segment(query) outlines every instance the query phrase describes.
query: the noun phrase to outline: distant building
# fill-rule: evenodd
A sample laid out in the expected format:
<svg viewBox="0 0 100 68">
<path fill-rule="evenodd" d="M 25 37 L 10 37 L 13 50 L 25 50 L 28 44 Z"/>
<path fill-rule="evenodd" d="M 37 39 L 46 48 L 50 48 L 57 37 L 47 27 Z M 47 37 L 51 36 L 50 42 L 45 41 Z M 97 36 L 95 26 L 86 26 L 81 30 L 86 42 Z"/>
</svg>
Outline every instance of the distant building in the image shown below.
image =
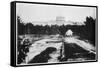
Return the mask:
<svg viewBox="0 0 100 68">
<path fill-rule="evenodd" d="M 59 16 L 57 16 L 56 19 L 56 21 L 65 21 L 65 17 Z"/>
<path fill-rule="evenodd" d="M 65 34 L 65 36 L 72 36 L 73 34 L 72 30 L 70 28 Z"/>
</svg>

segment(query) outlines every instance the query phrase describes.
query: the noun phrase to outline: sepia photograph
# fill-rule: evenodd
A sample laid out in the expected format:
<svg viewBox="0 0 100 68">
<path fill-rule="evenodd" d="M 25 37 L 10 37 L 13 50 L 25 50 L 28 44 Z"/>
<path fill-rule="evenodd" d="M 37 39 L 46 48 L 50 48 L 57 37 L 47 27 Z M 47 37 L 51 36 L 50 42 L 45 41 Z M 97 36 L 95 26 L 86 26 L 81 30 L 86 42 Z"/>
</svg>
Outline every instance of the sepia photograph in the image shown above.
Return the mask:
<svg viewBox="0 0 100 68">
<path fill-rule="evenodd" d="M 16 3 L 16 39 L 17 37 L 16 44 L 16 65 L 29 65 L 46 64 L 63 63 L 84 62 L 93 61 L 97 61 L 97 53 L 96 36 L 96 32 L 97 14 L 96 12 L 97 8 L 92 6 L 84 6 L 66 5 L 47 4 L 33 3 Z"/>
</svg>

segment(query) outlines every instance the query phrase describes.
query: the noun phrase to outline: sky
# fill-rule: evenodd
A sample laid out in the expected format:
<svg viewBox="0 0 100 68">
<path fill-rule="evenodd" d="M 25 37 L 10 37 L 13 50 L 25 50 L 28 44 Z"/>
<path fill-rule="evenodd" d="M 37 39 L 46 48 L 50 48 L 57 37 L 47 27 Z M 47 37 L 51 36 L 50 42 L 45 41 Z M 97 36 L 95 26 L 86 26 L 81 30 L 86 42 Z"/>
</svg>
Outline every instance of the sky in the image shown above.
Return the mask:
<svg viewBox="0 0 100 68">
<path fill-rule="evenodd" d="M 37 4 L 22 3 L 17 3 L 16 6 L 16 14 L 20 16 L 22 20 L 23 22 L 24 20 L 24 23 L 32 22 L 34 24 L 48 24 L 45 22 L 51 21 L 55 21 L 56 19 L 56 17 L 60 16 L 65 17 L 65 20 L 68 21 L 80 22 L 84 22 L 86 18 L 86 16 L 90 16 L 94 18 L 96 18 L 96 8 L 94 7 L 84 7 L 70 6 L 66 6 L 52 5 Z M 37 23 L 34 23 L 35 22 Z"/>
</svg>

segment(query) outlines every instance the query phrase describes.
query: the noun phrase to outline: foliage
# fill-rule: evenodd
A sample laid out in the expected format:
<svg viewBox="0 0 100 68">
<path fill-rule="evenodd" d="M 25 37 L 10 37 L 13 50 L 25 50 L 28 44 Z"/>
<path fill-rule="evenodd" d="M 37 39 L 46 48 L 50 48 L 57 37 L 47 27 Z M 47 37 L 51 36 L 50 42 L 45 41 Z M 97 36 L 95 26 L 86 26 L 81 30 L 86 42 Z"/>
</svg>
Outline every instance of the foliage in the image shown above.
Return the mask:
<svg viewBox="0 0 100 68">
<path fill-rule="evenodd" d="M 86 21 L 85 22 L 84 21 L 85 25 L 77 26 L 79 25 L 64 25 L 64 24 L 59 26 L 59 25 L 56 24 L 54 25 L 49 26 L 51 25 L 44 25 L 46 26 L 40 25 L 35 25 L 30 22 L 26 24 L 24 24 L 24 21 L 23 23 L 20 17 L 21 16 L 17 16 L 18 28 L 18 33 L 19 35 L 30 34 L 36 34 L 41 35 L 39 34 L 43 35 L 42 34 L 50 35 L 55 34 L 59 34 L 64 36 L 67 30 L 70 29 L 74 32 L 74 34 L 79 36 L 83 38 L 84 39 L 86 39 L 92 41 L 92 43 L 96 42 L 94 41 L 95 37 L 95 24 L 96 20 L 91 17 L 86 17 Z"/>
</svg>

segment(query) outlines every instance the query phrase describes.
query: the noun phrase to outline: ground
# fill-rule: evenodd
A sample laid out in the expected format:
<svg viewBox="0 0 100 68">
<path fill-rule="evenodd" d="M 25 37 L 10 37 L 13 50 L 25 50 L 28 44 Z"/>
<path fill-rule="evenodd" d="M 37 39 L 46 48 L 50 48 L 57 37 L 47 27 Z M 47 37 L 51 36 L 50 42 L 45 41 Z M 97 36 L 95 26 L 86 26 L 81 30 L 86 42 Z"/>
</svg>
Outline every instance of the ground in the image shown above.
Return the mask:
<svg viewBox="0 0 100 68">
<path fill-rule="evenodd" d="M 50 54 L 50 58 L 51 57 L 48 61 L 47 63 L 57 63 L 61 61 L 57 58 L 60 56 L 61 56 L 61 58 L 65 57 L 65 52 L 63 51 L 67 51 L 69 49 L 66 50 L 64 47 L 68 46 L 66 47 L 69 48 L 67 47 L 72 48 L 73 48 L 77 50 L 78 50 L 79 47 L 80 51 L 82 49 L 87 52 L 89 53 L 96 54 L 95 49 L 95 48 L 92 44 L 85 40 L 81 40 L 80 41 L 79 36 L 68 36 L 64 37 L 60 35 L 56 34 L 58 35 L 42 35 L 38 36 L 34 35 L 28 35 L 24 37 L 30 39 L 31 44 L 32 43 L 30 47 L 29 48 L 29 53 L 28 51 L 26 58 L 25 56 L 26 60 L 25 58 L 25 63 L 27 63 L 33 59 L 36 55 L 38 55 L 45 50 L 50 47 L 53 47 L 57 49 L 58 50 L 54 53 Z M 75 61 L 83 61 L 87 60 L 87 57 L 80 57 L 81 53 L 80 52 L 76 53 L 76 52 L 72 55 L 78 56 L 78 58 L 72 58 L 70 57 L 66 59 L 68 60 L 64 59 L 68 62 Z M 66 54 L 70 54 L 68 53 L 66 52 Z M 66 45 L 67 43 L 68 45 Z M 73 45 L 74 44 L 76 45 Z M 70 50 L 72 49 L 69 50 L 69 52 Z"/>
</svg>

